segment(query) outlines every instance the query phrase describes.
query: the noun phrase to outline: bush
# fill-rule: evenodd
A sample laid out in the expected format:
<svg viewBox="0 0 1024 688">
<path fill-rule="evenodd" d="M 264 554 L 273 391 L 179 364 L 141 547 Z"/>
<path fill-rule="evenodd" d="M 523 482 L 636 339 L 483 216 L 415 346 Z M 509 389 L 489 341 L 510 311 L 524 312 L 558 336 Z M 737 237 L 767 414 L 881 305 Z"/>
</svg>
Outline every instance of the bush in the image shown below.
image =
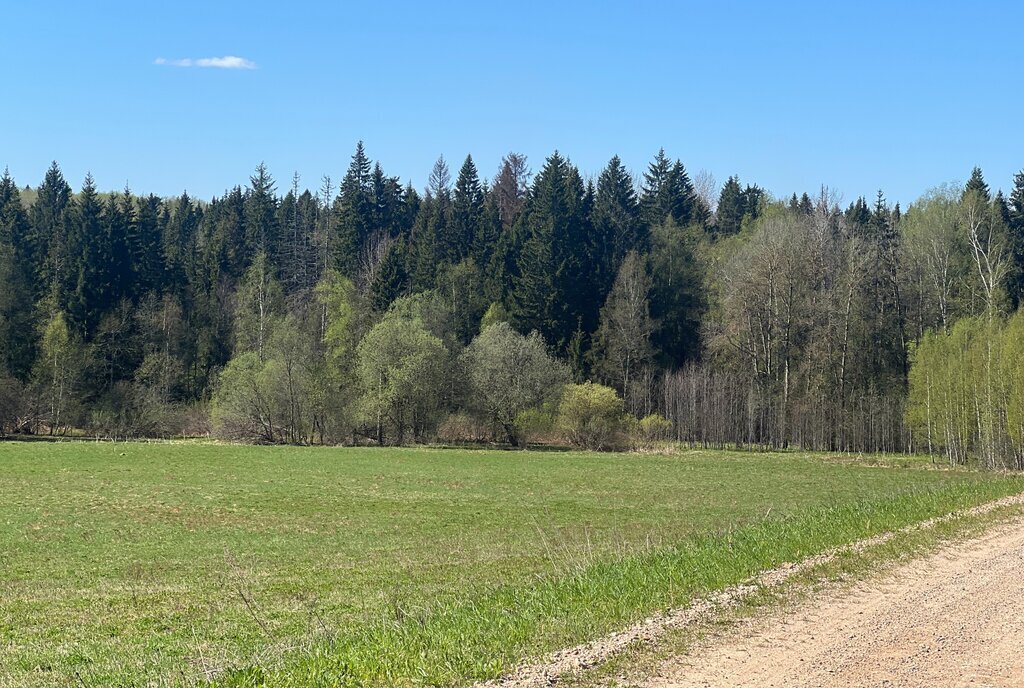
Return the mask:
<svg viewBox="0 0 1024 688">
<path fill-rule="evenodd" d="M 521 413 L 556 398 L 569 377 L 568 369 L 549 353 L 540 335 L 534 332 L 527 336 L 521 335 L 503 321 L 485 328 L 466 349 L 461 358 L 474 408 L 480 418 L 494 426 L 511 445 L 519 446 L 521 438 L 516 421 Z"/>
<path fill-rule="evenodd" d="M 123 440 L 142 437 L 168 437 L 180 433 L 182 422 L 176 406 L 165 401 L 157 390 L 138 383 L 119 382 L 92 405 L 86 420 L 85 429 L 90 435 L 117 440 Z"/>
<path fill-rule="evenodd" d="M 464 413 L 451 413 L 439 425 L 436 435 L 436 440 L 443 444 L 454 444 L 477 443 L 485 441 L 490 437 L 489 427 L 478 422 L 470 416 Z"/>
<path fill-rule="evenodd" d="M 567 441 L 576 446 L 592 450 L 608 449 L 618 440 L 622 433 L 624 414 L 624 402 L 612 388 L 589 382 L 584 384 L 574 384 L 566 386 L 559 406 L 557 424 Z"/>
<path fill-rule="evenodd" d="M 633 430 L 634 446 L 638 448 L 650 449 L 661 443 L 666 442 L 672 438 L 673 425 L 669 420 L 658 414 L 651 414 L 636 422 Z"/>
<path fill-rule="evenodd" d="M 523 444 L 538 443 L 552 443 L 556 438 L 556 421 L 554 413 L 544 408 L 531 408 L 518 413 L 514 422 L 517 435 Z"/>
</svg>

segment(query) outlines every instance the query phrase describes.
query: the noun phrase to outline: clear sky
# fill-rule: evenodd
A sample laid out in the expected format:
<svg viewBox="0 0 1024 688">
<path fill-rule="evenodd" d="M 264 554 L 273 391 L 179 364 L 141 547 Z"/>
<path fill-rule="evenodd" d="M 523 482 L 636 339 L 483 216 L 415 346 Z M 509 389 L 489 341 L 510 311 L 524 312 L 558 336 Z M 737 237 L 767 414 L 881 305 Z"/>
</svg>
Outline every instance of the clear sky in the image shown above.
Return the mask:
<svg viewBox="0 0 1024 688">
<path fill-rule="evenodd" d="M 992 188 L 1009 189 L 1013 174 L 1024 167 L 1024 2 L 561 2 L 266 2 L 250 1 L 100 2 L 6 2 L 0 12 L 0 167 L 7 165 L 20 184 L 37 184 L 54 158 L 75 186 L 91 170 L 99 187 L 171 195 L 183 190 L 207 198 L 245 180 L 261 160 L 285 188 L 295 170 L 314 189 L 324 173 L 340 178 L 358 139 L 387 172 L 422 187 L 437 155 L 445 155 L 454 171 L 469 152 L 485 176 L 493 175 L 502 154 L 512 150 L 527 154 L 535 171 L 556 147 L 588 174 L 596 174 L 614 153 L 639 172 L 662 145 L 692 171 L 709 170 L 720 183 L 733 172 L 781 197 L 827 184 L 842 191 L 846 202 L 880 189 L 905 204 L 936 183 L 968 177 L 972 165 L 981 165 Z"/>
</svg>

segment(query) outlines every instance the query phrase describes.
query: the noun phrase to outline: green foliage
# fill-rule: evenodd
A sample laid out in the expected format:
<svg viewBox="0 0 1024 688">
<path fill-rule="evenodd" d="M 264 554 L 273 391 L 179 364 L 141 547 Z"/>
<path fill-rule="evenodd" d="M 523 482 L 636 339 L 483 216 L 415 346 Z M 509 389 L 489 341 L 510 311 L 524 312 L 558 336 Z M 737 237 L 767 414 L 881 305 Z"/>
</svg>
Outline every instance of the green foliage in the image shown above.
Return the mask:
<svg viewBox="0 0 1024 688">
<path fill-rule="evenodd" d="M 485 213 L 485 196 L 476 167 L 471 156 L 467 156 L 460 171 L 454 188 L 452 213 L 451 258 L 454 263 L 466 258 L 477 243 L 478 238 L 484 229 L 484 224 L 487 220 Z"/>
<path fill-rule="evenodd" d="M 12 375 L 21 380 L 27 379 L 35 355 L 33 339 L 25 334 L 32 330 L 32 289 L 30 257 L 25 253 L 29 225 L 18 188 L 6 170 L 0 181 L 0 376 Z"/>
<path fill-rule="evenodd" d="M 682 163 L 678 159 L 672 164 L 666 156 L 662 148 L 644 174 L 644 183 L 641 204 L 644 219 L 649 227 L 656 227 L 668 222 L 684 227 L 699 220 L 697 209 L 698 200 L 692 183 Z"/>
<path fill-rule="evenodd" d="M 265 443 L 288 442 L 296 444 L 341 441 L 350 430 L 344 396 L 332 372 L 334 361 L 323 357 L 308 324 L 290 315 L 274 323 L 262 353 L 244 350 L 231 359 L 219 376 L 211 407 L 211 417 L 216 435 L 227 439 Z"/>
<path fill-rule="evenodd" d="M 792 194 L 787 205 L 733 176 L 722 186 L 714 223 L 710 213 L 711 180 L 701 174 L 699 194 L 682 163 L 658 151 L 638 185 L 617 156 L 591 181 L 556 151 L 534 178 L 523 155 L 506 154 L 491 183 L 482 180 L 476 162 L 467 155 L 454 180 L 443 157 L 436 162 L 423 196 L 370 159 L 359 142 L 340 185 L 325 177 L 316 193 L 301 189 L 298 176 L 281 192 L 266 165 L 259 165 L 247 181 L 212 199 L 101 192 L 90 176 L 75 195 L 55 162 L 37 189 L 26 195 L 8 174 L 0 177 L 0 372 L 23 384 L 34 430 L 45 429 L 55 408 L 42 380 L 42 332 L 58 311 L 82 353 L 75 367 L 74 413 L 62 413 L 61 427 L 101 417 L 112 428 L 134 413 L 133 385 L 166 405 L 205 407 L 227 362 L 250 350 L 269 363 L 268 346 L 286 316 L 301 324 L 303 355 L 324 368 L 324 389 L 313 391 L 318 436 L 336 435 L 327 416 L 337 414 L 337 428 L 352 427 L 353 399 L 359 395 L 355 351 L 375 319 L 392 310 L 414 320 L 455 355 L 490 324 L 506 321 L 522 333 L 537 332 L 579 383 L 594 378 L 619 387 L 631 412 L 639 416 L 658 411 L 678 421 L 684 392 L 666 396 L 667 376 L 713 375 L 730 401 L 706 407 L 723 418 L 692 420 L 692 429 L 731 435 L 730 441 L 786 445 L 795 440 L 838 449 L 904 449 L 910 445 L 901 418 L 908 376 L 907 353 L 933 327 L 949 332 L 961 317 L 983 314 L 993 322 L 1015 311 L 1024 292 L 1024 172 L 1004 199 L 975 169 L 968 184 L 927 194 L 904 213 L 880 192 L 873 203 L 859 198 L 841 213 L 834 192 Z M 453 376 L 438 399 L 441 416 L 473 406 L 469 391 Z M 1007 421 L 988 411 L 981 414 L 988 462 Z M 986 398 L 995 394 L 997 345 L 985 350 Z M 639 291 L 614 290 L 616 277 L 638 274 L 636 262 L 646 266 Z M 612 326 L 616 313 L 638 313 L 637 327 Z M 868 407 L 880 398 L 886 410 L 880 415 Z M 377 436 L 376 422 L 358 431 Z M 755 423 L 731 422 L 744 413 Z"/>
<path fill-rule="evenodd" d="M 507 311 L 501 302 L 492 302 L 488 307 L 481 319 L 480 324 L 480 332 L 482 332 L 492 325 L 509 322 L 510 317 Z"/>
<path fill-rule="evenodd" d="M 316 287 L 316 296 L 324 315 L 324 324 L 322 337 L 330 370 L 338 378 L 344 377 L 345 370 L 358 342 L 356 293 L 352 282 L 337 272 L 330 269 Z"/>
<path fill-rule="evenodd" d="M 39 354 L 33 376 L 34 382 L 43 392 L 47 424 L 51 434 L 65 432 L 74 419 L 77 408 L 82 377 L 87 361 L 85 357 L 83 344 L 78 336 L 71 331 L 63 312 L 57 309 L 45 323 L 40 337 Z"/>
<path fill-rule="evenodd" d="M 573 384 L 566 386 L 558 407 L 557 425 L 571 444 L 583 448 L 597 451 L 610 448 L 617 440 L 624 419 L 624 403 L 614 389 L 593 383 Z"/>
<path fill-rule="evenodd" d="M 965 463 L 971 458 L 978 458 L 988 467 L 1021 467 L 1024 463 L 1024 434 L 1022 430 L 1022 399 L 1024 395 L 1024 375 L 1021 364 L 1021 336 L 1024 332 L 1024 314 L 1018 313 L 1007 323 L 977 317 L 960 319 L 949 333 L 929 331 L 913 351 L 909 383 L 907 417 L 911 426 L 925 441 L 930 451 L 944 451 L 951 464 Z"/>
<path fill-rule="evenodd" d="M 235 352 L 255 352 L 261 360 L 265 356 L 265 347 L 271 335 L 273 323 L 284 311 L 283 294 L 267 255 L 261 251 L 256 254 L 252 264 L 243 276 L 237 291 L 234 330 L 235 331 Z"/>
<path fill-rule="evenodd" d="M 637 373 L 651 361 L 653 351 L 649 340 L 656 327 L 649 314 L 649 297 L 652 283 L 644 258 L 631 251 L 624 259 L 612 289 L 601 311 L 600 325 L 595 336 L 595 356 L 597 360 L 597 371 L 620 390 L 627 393 Z"/>
<path fill-rule="evenodd" d="M 357 373 L 363 392 L 360 406 L 363 420 L 375 429 L 374 436 L 379 444 L 390 441 L 403 445 L 411 433 L 414 439 L 424 439 L 435 421 L 443 396 L 448 353 L 442 341 L 428 331 L 420 318 L 410 317 L 399 310 L 392 310 L 365 335 L 356 351 Z"/>
<path fill-rule="evenodd" d="M 537 331 L 560 351 L 565 350 L 580 319 L 584 319 L 584 327 L 590 332 L 596 324 L 597 307 L 591 289 L 593 269 L 588 269 L 580 248 L 587 245 L 586 235 L 585 192 L 578 170 L 556 152 L 550 156 L 535 183 L 528 207 L 521 221 L 526 236 L 516 265 L 517 273 L 513 279 L 514 288 L 509 309 L 515 323 L 523 331 Z"/>
<path fill-rule="evenodd" d="M 556 396 L 569 377 L 566 367 L 550 355 L 543 341 L 537 333 L 526 336 L 519 334 L 506 323 L 501 322 L 485 328 L 463 352 L 461 361 L 468 379 L 470 398 L 484 420 L 500 428 L 505 440 L 516 447 L 521 442 L 516 421 L 524 411 L 538 406 Z"/>
<path fill-rule="evenodd" d="M 371 172 L 371 163 L 364 149 L 363 142 L 359 140 L 348 169 L 340 185 L 339 194 L 335 200 L 333 209 L 335 220 L 336 239 L 332 243 L 332 266 L 343 275 L 352 278 L 356 274 L 359 256 L 363 246 L 372 231 L 373 213 L 373 192 Z"/>
<path fill-rule="evenodd" d="M 446 338 L 452 338 L 461 345 L 466 345 L 479 330 L 479 325 L 487 307 L 487 303 L 483 289 L 484 277 L 472 258 L 467 258 L 456 264 L 445 266 L 437 275 L 435 291 L 437 295 L 444 304 L 448 313 Z"/>
<path fill-rule="evenodd" d="M 604 294 L 611 288 L 619 266 L 630 251 L 643 250 L 647 243 L 647 225 L 641 222 L 641 210 L 631 178 L 619 159 L 616 155 L 610 161 L 598 179 L 593 209 L 591 215 L 592 232 L 594 244 L 590 264 L 596 273 L 595 284 L 598 294 Z"/>
<path fill-rule="evenodd" d="M 651 414 L 639 420 L 638 425 L 638 438 L 643 446 L 647 447 L 651 447 L 663 442 L 670 440 L 672 436 L 673 426 L 671 422 L 659 414 Z"/>
<path fill-rule="evenodd" d="M 990 189 L 984 178 L 982 171 L 979 167 L 975 166 L 972 170 L 971 175 L 964 188 L 964 196 L 971 193 L 976 194 L 985 202 L 991 201 L 991 196 Z"/>
<path fill-rule="evenodd" d="M 651 335 L 651 343 L 662 366 L 669 369 L 677 368 L 687 361 L 696 359 L 700 353 L 700 327 L 708 306 L 704 278 L 704 268 L 697 256 L 697 244 L 703 233 L 699 226 L 681 227 L 670 220 L 653 228 L 651 238 L 651 250 L 648 260 L 651 278 L 650 293 L 650 315 L 656 326 Z"/>
<path fill-rule="evenodd" d="M 543 407 L 526 409 L 517 414 L 514 422 L 516 435 L 523 444 L 557 443 L 556 411 L 551 404 L 547 404 Z"/>
<path fill-rule="evenodd" d="M 746 210 L 743 194 L 737 177 L 731 175 L 721 190 L 716 213 L 716 233 L 721 236 L 730 236 L 739 233 Z"/>
</svg>

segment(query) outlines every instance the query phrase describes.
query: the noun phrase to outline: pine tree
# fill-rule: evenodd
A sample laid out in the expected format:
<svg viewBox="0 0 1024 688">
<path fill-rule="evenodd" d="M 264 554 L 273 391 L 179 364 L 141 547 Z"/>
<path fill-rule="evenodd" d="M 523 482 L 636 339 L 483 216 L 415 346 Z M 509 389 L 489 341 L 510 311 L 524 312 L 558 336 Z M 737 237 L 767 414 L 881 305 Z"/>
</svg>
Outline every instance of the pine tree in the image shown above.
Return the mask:
<svg viewBox="0 0 1024 688">
<path fill-rule="evenodd" d="M 533 187 L 529 205 L 521 219 L 524 240 L 517 264 L 517 274 L 513 278 L 514 288 L 509 309 L 515 323 L 523 331 L 538 330 L 545 339 L 564 351 L 581 317 L 588 316 L 594 302 L 581 249 L 586 246 L 586 225 L 583 213 L 585 191 L 578 171 L 556 151 L 547 160 Z"/>
<path fill-rule="evenodd" d="M 588 258 L 595 275 L 596 297 L 601 300 L 610 289 L 620 264 L 628 252 L 635 250 L 646 251 L 646 227 L 641 221 L 640 206 L 630 177 L 618 157 L 614 155 L 598 179 L 591 221 L 593 228 L 593 239 Z"/>
<path fill-rule="evenodd" d="M 106 300 L 109 295 L 109 273 L 110 248 L 104 221 L 103 205 L 91 174 L 87 174 L 77 202 L 69 236 L 69 247 L 70 251 L 69 272 L 72 280 L 65 298 L 57 301 L 59 307 L 70 315 L 72 326 L 87 337 L 93 332 L 105 308 L 111 305 Z"/>
<path fill-rule="evenodd" d="M 800 199 L 798 208 L 800 213 L 806 216 L 811 216 L 814 212 L 814 205 L 808 194 L 804 191 Z"/>
<path fill-rule="evenodd" d="M 200 222 L 200 217 L 187 192 L 183 192 L 174 204 L 174 209 L 164 225 L 160 236 L 161 256 L 165 274 L 153 282 L 165 285 L 174 293 L 182 296 L 186 280 L 186 267 Z M 159 210 L 148 198 L 140 210 L 139 224 L 140 232 L 159 231 L 161 223 Z"/>
<path fill-rule="evenodd" d="M 29 230 L 28 217 L 23 207 L 20 192 L 6 168 L 0 180 L 0 377 L 7 373 L 22 381 L 27 380 L 34 354 L 33 338 L 26 334 L 32 330 L 32 287 L 29 261 L 23 257 Z"/>
<path fill-rule="evenodd" d="M 279 232 L 277 214 L 276 186 L 264 163 L 261 162 L 250 179 L 250 186 L 245 196 L 244 220 L 245 224 L 245 237 L 248 250 L 253 254 L 260 252 L 277 259 Z"/>
<path fill-rule="evenodd" d="M 746 210 L 744 193 L 740 186 L 738 178 L 734 176 L 730 176 L 721 191 L 717 208 L 715 228 L 718 236 L 725 237 L 739 233 Z"/>
<path fill-rule="evenodd" d="M 700 326 L 707 304 L 702 270 L 696 255 L 697 236 L 694 228 L 680 227 L 670 220 L 652 229 L 651 250 L 649 261 L 652 281 L 650 291 L 650 315 L 658 324 L 650 339 L 662 366 L 668 369 L 675 369 L 688 361 L 697 359 L 700 354 Z"/>
<path fill-rule="evenodd" d="M 398 298 L 407 294 L 410 286 L 407 265 L 408 258 L 407 254 L 408 250 L 405 238 L 400 236 L 396 242 L 392 245 L 380 266 L 370 287 L 370 304 L 375 313 L 383 313 Z"/>
<path fill-rule="evenodd" d="M 26 245 L 26 258 L 30 261 L 31 269 L 37 276 L 37 298 L 44 290 L 55 299 L 61 299 L 68 286 L 68 246 L 69 216 L 74 204 L 71 187 L 66 181 L 57 163 L 53 162 L 37 192 L 37 196 L 29 211 L 30 231 Z"/>
<path fill-rule="evenodd" d="M 682 163 L 677 160 L 672 164 L 665 155 L 664 149 L 660 149 L 654 160 L 650 163 L 645 173 L 641 199 L 643 221 L 650 227 L 662 224 L 669 216 L 677 225 L 684 226 L 695 221 L 696 195 L 694 187 Z"/>
<path fill-rule="evenodd" d="M 991 201 L 991 195 L 989 185 L 985 182 L 981 168 L 976 166 L 972 170 L 971 176 L 964 188 L 964 195 L 973 192 L 977 192 L 986 203 Z"/>
<path fill-rule="evenodd" d="M 477 169 L 471 157 L 468 154 L 461 168 L 456 182 L 453 199 L 452 236 L 456 244 L 453 248 L 453 260 L 460 261 L 470 255 L 484 223 L 484 193 L 479 178 Z"/>
<path fill-rule="evenodd" d="M 354 278 L 358 265 L 360 252 L 372 230 L 373 214 L 373 194 L 371 168 L 371 163 L 365 152 L 363 142 L 359 140 L 348 169 L 341 183 L 338 196 L 334 205 L 334 220 L 337 238 L 331 242 L 334 255 L 333 261 L 334 267 L 347 277 Z"/>
<path fill-rule="evenodd" d="M 123 195 L 111 194 L 106 205 L 104 215 L 107 244 L 110 262 L 106 270 L 107 309 L 125 298 L 135 298 L 138 294 L 133 261 L 132 238 L 136 223 L 134 199 L 127 188 Z"/>
<path fill-rule="evenodd" d="M 1008 216 L 1007 221 L 1010 257 L 1012 265 L 1008 282 L 1008 289 L 1013 309 L 1019 308 L 1024 301 L 1024 170 L 1016 174 L 1014 178 L 1014 187 L 1008 200 Z"/>
</svg>

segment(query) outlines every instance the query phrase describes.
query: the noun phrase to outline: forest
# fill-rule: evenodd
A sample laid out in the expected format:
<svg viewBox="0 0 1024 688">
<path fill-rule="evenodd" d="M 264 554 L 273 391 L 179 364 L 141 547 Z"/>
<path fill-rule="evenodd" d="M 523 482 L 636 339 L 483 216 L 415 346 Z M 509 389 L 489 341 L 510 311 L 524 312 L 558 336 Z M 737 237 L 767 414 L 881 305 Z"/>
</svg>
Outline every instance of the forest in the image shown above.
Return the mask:
<svg viewBox="0 0 1024 688">
<path fill-rule="evenodd" d="M 468 155 L 454 176 L 441 157 L 421 191 L 384 172 L 359 143 L 339 183 L 327 176 L 311 191 L 297 177 L 280 186 L 263 164 L 242 184 L 213 199 L 100 192 L 90 175 L 75 192 L 55 162 L 37 187 L 0 177 L 0 433 L 11 435 L 84 435 L 113 438 L 207 435 L 248 442 L 309 444 L 506 443 L 514 446 L 557 438 L 592 449 L 662 439 L 702 446 L 746 446 L 836 451 L 929 452 L 954 464 L 977 460 L 991 467 L 1024 466 L 1024 314 L 1017 313 L 1024 291 L 1024 171 L 1014 177 L 1007 195 L 992 189 L 976 167 L 965 184 L 939 185 L 907 207 L 889 204 L 882 192 L 850 202 L 828 187 L 780 198 L 733 175 L 719 187 L 707 173 L 693 175 L 662 151 L 636 176 L 615 157 L 592 179 L 556 151 L 534 172 L 524 155 L 509 153 L 487 179 Z"/>
</svg>

